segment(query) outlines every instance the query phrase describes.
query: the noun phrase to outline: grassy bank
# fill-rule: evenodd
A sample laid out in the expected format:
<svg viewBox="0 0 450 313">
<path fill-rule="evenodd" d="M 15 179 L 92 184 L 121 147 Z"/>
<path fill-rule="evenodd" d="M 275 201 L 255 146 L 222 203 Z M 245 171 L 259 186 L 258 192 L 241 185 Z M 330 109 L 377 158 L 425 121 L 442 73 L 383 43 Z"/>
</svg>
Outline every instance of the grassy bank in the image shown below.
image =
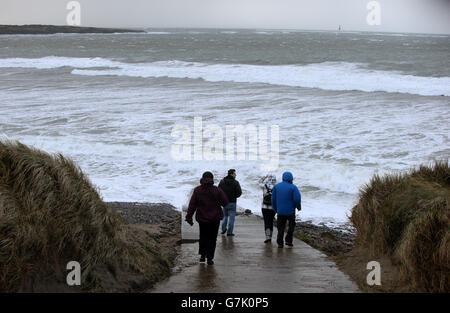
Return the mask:
<svg viewBox="0 0 450 313">
<path fill-rule="evenodd" d="M 450 169 L 447 161 L 439 161 L 430 166 L 421 166 L 406 173 L 386 175 L 382 177 L 375 175 L 368 184 L 360 190 L 359 202 L 352 210 L 351 221 L 357 230 L 356 248 L 373 258 L 386 258 L 397 270 L 398 281 L 405 286 L 407 291 L 428 292 L 450 292 L 450 284 Z"/>
<path fill-rule="evenodd" d="M 0 292 L 55 291 L 91 292 L 96 291 L 140 291 L 151 287 L 153 283 L 170 274 L 170 264 L 160 253 L 155 236 L 143 227 L 128 224 L 104 203 L 95 188 L 75 163 L 61 155 L 50 155 L 19 143 L 7 142 L 0 142 Z M 82 265 L 81 287 L 68 287 L 66 283 L 66 264 L 70 261 L 77 261 Z"/>
<path fill-rule="evenodd" d="M 323 252 L 335 262 L 341 270 L 352 278 L 363 292 L 450 292 L 450 172 L 448 161 L 439 161 L 429 166 L 422 166 L 401 174 L 392 174 L 383 176 L 375 175 L 368 184 L 361 188 L 357 205 L 352 210 L 350 220 L 357 233 L 346 232 L 306 223 L 297 223 L 295 236 L 311 246 Z M 381 266 L 381 286 L 369 286 L 365 280 L 369 271 L 365 268 L 370 261 L 378 261 Z"/>
</svg>

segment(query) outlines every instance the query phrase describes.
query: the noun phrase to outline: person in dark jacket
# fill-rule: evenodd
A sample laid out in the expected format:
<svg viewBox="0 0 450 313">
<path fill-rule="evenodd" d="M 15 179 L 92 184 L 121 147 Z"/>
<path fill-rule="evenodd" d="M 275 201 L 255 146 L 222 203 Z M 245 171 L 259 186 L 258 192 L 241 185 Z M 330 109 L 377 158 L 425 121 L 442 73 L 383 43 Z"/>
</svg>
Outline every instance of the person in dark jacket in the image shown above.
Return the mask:
<svg viewBox="0 0 450 313">
<path fill-rule="evenodd" d="M 214 178 L 212 172 L 204 172 L 200 183 L 201 185 L 195 188 L 190 200 L 185 220 L 192 226 L 194 221 L 192 219 L 194 212 L 197 223 L 198 222 L 200 231 L 199 246 L 200 262 L 204 263 L 206 257 L 208 265 L 214 264 L 214 257 L 218 232 L 220 224 L 220 221 L 223 217 L 222 207 L 225 207 L 229 202 L 224 192 L 219 188 L 214 185 Z"/>
<path fill-rule="evenodd" d="M 285 242 L 287 246 L 292 247 L 293 237 L 296 222 L 295 219 L 295 209 L 301 210 L 301 195 L 299 190 L 293 183 L 293 175 L 289 172 L 284 172 L 282 178 L 283 181 L 275 186 L 272 191 L 272 207 L 277 214 L 277 226 L 278 230 L 277 241 L 279 248 L 283 248 L 284 242 Z M 287 220 L 289 223 L 289 227 L 283 243 L 284 232 Z"/>
<path fill-rule="evenodd" d="M 227 231 L 227 236 L 234 236 L 233 230 L 236 213 L 236 206 L 237 198 L 241 197 L 242 191 L 239 183 L 236 179 L 236 170 L 230 169 L 227 176 L 220 181 L 219 186 L 226 194 L 229 201 L 228 205 L 224 207 L 224 218 L 222 224 L 222 234 L 225 234 Z"/>
</svg>

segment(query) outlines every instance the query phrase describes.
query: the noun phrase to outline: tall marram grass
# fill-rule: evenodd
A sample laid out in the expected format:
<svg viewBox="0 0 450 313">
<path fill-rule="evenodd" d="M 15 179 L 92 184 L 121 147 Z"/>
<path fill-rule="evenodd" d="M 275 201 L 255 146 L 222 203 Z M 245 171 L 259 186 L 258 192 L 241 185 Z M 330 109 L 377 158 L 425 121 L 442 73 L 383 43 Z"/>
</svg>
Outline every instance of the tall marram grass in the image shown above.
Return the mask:
<svg viewBox="0 0 450 313">
<path fill-rule="evenodd" d="M 403 277 L 411 281 L 414 290 L 432 292 L 450 292 L 450 170 L 448 161 L 437 161 L 429 166 L 423 165 L 406 173 L 386 175 L 382 177 L 375 175 L 368 184 L 361 188 L 358 203 L 352 210 L 351 220 L 357 230 L 357 244 L 369 248 L 373 255 L 389 255 L 401 264 Z"/>
<path fill-rule="evenodd" d="M 51 155 L 16 142 L 0 141 L 0 291 L 5 292 L 23 291 L 24 286 L 30 283 L 39 273 L 49 268 L 62 268 L 65 272 L 65 265 L 72 260 L 80 262 L 83 272 L 83 287 L 90 289 L 89 274 L 97 265 L 114 263 L 118 260 L 128 260 L 127 265 L 135 270 L 145 272 L 145 251 L 136 251 L 127 246 L 123 220 L 115 213 L 111 211 L 102 200 L 93 185 L 74 162 L 60 155 Z"/>
</svg>

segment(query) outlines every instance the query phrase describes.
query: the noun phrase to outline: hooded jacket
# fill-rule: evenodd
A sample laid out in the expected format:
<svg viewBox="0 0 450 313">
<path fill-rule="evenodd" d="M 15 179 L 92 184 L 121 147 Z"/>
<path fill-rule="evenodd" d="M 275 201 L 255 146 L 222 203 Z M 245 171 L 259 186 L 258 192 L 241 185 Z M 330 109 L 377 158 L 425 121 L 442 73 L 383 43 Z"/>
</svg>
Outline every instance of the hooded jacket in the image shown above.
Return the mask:
<svg viewBox="0 0 450 313">
<path fill-rule="evenodd" d="M 221 207 L 226 206 L 229 202 L 225 194 L 221 189 L 214 185 L 214 180 L 211 178 L 203 178 L 199 181 L 201 185 L 195 188 L 190 200 L 186 217 L 186 221 L 192 221 L 192 216 L 196 211 L 196 221 L 206 223 L 223 219 L 223 212 Z"/>
<path fill-rule="evenodd" d="M 268 176 L 263 177 L 258 181 L 258 185 L 259 185 L 263 192 L 263 200 L 261 204 L 262 209 L 268 209 L 273 210 L 272 205 L 265 204 L 264 201 L 264 197 L 266 197 L 273 189 L 276 183 L 276 179 L 275 175 L 271 174 L 267 175 Z"/>
<path fill-rule="evenodd" d="M 236 203 L 237 199 L 238 198 L 242 195 L 242 191 L 239 182 L 232 176 L 226 176 L 220 181 L 219 186 L 225 193 L 229 201 L 229 202 Z"/>
<path fill-rule="evenodd" d="M 277 184 L 273 189 L 272 194 L 272 207 L 278 215 L 295 215 L 295 208 L 301 209 L 301 196 L 300 192 L 296 186 L 292 183 L 293 179 L 293 175 L 289 172 L 283 173 L 282 182 Z"/>
</svg>

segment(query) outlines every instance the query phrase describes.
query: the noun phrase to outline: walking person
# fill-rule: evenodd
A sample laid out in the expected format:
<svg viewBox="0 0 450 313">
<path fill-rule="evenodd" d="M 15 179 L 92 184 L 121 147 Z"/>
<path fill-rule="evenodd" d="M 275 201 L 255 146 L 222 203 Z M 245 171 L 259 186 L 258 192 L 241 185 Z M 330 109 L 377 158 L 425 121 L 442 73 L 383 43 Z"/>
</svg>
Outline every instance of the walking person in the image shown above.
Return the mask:
<svg viewBox="0 0 450 313">
<path fill-rule="evenodd" d="M 228 205 L 223 208 L 224 218 L 222 224 L 222 234 L 227 233 L 227 236 L 234 236 L 233 230 L 236 213 L 237 198 L 241 196 L 242 192 L 241 187 L 239 183 L 236 179 L 236 169 L 230 169 L 227 176 L 222 179 L 219 184 L 219 188 L 224 191 L 229 201 Z"/>
<path fill-rule="evenodd" d="M 223 217 L 222 207 L 224 207 L 228 204 L 228 200 L 224 192 L 219 188 L 214 185 L 214 178 L 212 172 L 204 172 L 200 181 L 200 185 L 195 188 L 191 197 L 185 221 L 192 226 L 194 221 L 192 219 L 194 212 L 197 223 L 198 222 L 200 231 L 199 246 L 200 262 L 204 263 L 207 258 L 207 265 L 213 265 L 217 237 L 220 224 L 220 221 Z"/>
<path fill-rule="evenodd" d="M 262 212 L 264 220 L 264 226 L 266 239 L 265 239 L 264 243 L 268 243 L 271 242 L 273 231 L 273 227 L 275 212 L 272 206 L 271 198 L 273 189 L 276 183 L 276 177 L 272 174 L 268 174 L 260 179 L 258 183 L 262 189 L 263 193 L 263 198 L 261 206 L 262 206 Z"/>
<path fill-rule="evenodd" d="M 289 172 L 284 172 L 282 178 L 282 182 L 275 185 L 272 192 L 272 206 L 277 215 L 277 227 L 278 231 L 277 238 L 277 243 L 279 248 L 283 248 L 284 243 L 289 247 L 293 247 L 293 235 L 295 228 L 295 209 L 301 210 L 301 195 L 298 189 L 293 183 L 293 175 Z M 284 232 L 287 221 L 289 225 L 287 233 L 284 239 Z"/>
</svg>

